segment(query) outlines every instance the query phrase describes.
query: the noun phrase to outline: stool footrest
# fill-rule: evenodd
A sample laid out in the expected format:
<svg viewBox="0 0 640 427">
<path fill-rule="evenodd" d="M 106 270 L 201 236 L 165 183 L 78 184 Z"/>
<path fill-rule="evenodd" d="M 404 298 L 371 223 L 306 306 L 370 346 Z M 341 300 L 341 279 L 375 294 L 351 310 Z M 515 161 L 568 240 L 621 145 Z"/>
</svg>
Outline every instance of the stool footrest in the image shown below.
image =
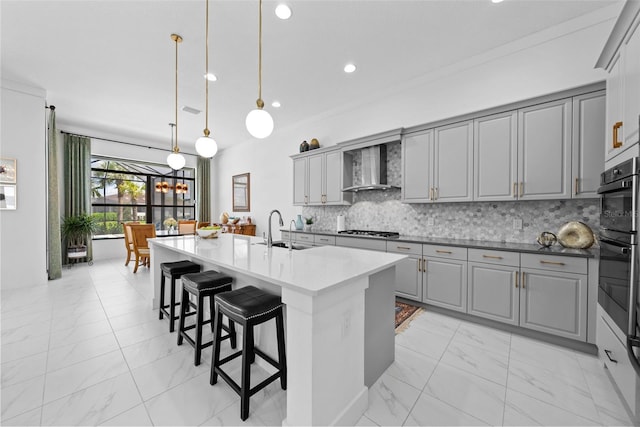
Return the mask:
<svg viewBox="0 0 640 427">
<path fill-rule="evenodd" d="M 279 364 L 274 359 L 263 352 L 259 349 L 255 347 L 254 348 L 254 353 L 258 355 L 264 360 L 273 366 L 274 368 L 279 369 Z"/>
</svg>

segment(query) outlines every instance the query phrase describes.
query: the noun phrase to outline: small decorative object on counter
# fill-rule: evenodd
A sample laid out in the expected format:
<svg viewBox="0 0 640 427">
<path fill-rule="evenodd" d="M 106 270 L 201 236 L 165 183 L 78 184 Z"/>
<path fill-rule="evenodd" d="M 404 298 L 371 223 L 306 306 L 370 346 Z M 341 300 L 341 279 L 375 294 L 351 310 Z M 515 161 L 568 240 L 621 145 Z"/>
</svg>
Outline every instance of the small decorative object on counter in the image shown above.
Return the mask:
<svg viewBox="0 0 640 427">
<path fill-rule="evenodd" d="M 564 225 L 558 232 L 557 238 L 559 243 L 564 247 L 578 249 L 585 249 L 590 247 L 594 244 L 595 240 L 593 232 L 588 225 L 578 221 L 571 221 Z"/>
<path fill-rule="evenodd" d="M 557 239 L 557 236 L 553 233 L 547 231 L 543 231 L 536 239 L 537 243 L 544 247 L 549 247 L 556 243 Z"/>
<path fill-rule="evenodd" d="M 315 138 L 313 138 L 310 143 L 309 145 L 309 149 L 312 150 L 320 148 L 320 146 L 319 141 Z"/>
<path fill-rule="evenodd" d="M 252 222 L 252 220 L 250 216 L 249 215 L 246 219 L 246 223 L 249 224 L 253 223 Z"/>
<path fill-rule="evenodd" d="M 300 145 L 300 150 L 301 154 L 303 152 L 309 151 L 309 145 L 305 139 Z"/>
<path fill-rule="evenodd" d="M 312 230 L 313 218 L 311 217 L 307 217 L 309 218 L 305 218 L 304 231 L 311 232 Z"/>
<path fill-rule="evenodd" d="M 220 217 L 220 222 L 223 224 L 227 224 L 229 221 L 229 214 L 227 212 L 223 212 Z"/>
<path fill-rule="evenodd" d="M 177 225 L 177 221 L 172 217 L 168 217 L 170 218 L 165 219 L 163 223 L 166 228 L 170 231 L 174 231 L 173 230 Z"/>
<path fill-rule="evenodd" d="M 303 230 L 303 223 L 301 214 L 298 214 L 296 219 L 295 222 L 296 230 Z"/>
</svg>

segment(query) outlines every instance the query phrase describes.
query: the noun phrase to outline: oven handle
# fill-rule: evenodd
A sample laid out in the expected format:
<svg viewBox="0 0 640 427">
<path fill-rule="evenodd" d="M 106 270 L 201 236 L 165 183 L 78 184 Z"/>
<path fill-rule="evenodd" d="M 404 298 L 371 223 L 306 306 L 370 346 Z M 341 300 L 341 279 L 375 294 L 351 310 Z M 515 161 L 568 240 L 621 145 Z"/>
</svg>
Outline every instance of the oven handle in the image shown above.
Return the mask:
<svg viewBox="0 0 640 427">
<path fill-rule="evenodd" d="M 620 244 L 614 241 L 601 237 L 599 237 L 600 246 L 608 249 L 613 252 L 617 252 L 626 255 L 633 251 L 633 245 Z"/>
<path fill-rule="evenodd" d="M 603 185 L 597 189 L 597 194 L 605 194 L 620 191 L 631 190 L 633 185 L 633 178 L 629 178 L 620 180 L 607 184 Z"/>
</svg>

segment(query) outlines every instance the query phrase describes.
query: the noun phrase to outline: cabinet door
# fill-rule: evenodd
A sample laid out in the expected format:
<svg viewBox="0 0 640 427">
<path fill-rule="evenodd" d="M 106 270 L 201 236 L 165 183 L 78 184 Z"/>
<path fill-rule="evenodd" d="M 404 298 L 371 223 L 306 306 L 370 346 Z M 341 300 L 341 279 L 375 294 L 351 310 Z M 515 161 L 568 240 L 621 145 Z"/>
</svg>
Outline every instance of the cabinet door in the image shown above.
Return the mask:
<svg viewBox="0 0 640 427">
<path fill-rule="evenodd" d="M 531 329 L 577 340 L 586 341 L 587 318 L 587 275 L 556 272 L 522 268 L 520 295 L 520 326 Z"/>
<path fill-rule="evenodd" d="M 606 104 L 606 118 L 607 116 L 605 135 L 606 133 L 605 146 L 605 161 L 609 160 L 621 152 L 624 147 L 624 143 L 621 147 L 616 148 L 613 138 L 613 130 L 616 123 L 623 121 L 623 109 L 624 97 L 623 82 L 621 74 L 622 59 L 619 53 L 612 62 L 606 82 L 607 99 Z M 622 141 L 624 130 L 622 128 L 618 134 L 618 142 Z"/>
<path fill-rule="evenodd" d="M 422 273 L 420 269 L 421 259 L 420 257 L 411 257 L 402 261 L 396 265 L 396 295 L 418 301 L 422 301 Z"/>
<path fill-rule="evenodd" d="M 309 186 L 308 193 L 310 205 L 321 205 L 323 201 L 324 189 L 323 181 L 324 179 L 324 170 L 323 166 L 324 162 L 323 154 L 309 156 L 308 161 L 308 168 L 309 172 L 308 177 Z"/>
<path fill-rule="evenodd" d="M 414 202 L 430 202 L 430 169 L 432 146 L 433 131 L 429 131 L 422 134 L 408 136 L 403 139 L 402 144 L 402 201 L 407 203 Z"/>
<path fill-rule="evenodd" d="M 570 99 L 566 99 L 543 104 L 519 110 L 518 127 L 518 148 L 519 164 L 518 168 L 519 180 L 518 185 L 519 199 L 525 200 L 554 199 L 571 198 L 571 135 L 572 103 Z"/>
<path fill-rule="evenodd" d="M 295 159 L 293 161 L 293 201 L 293 205 L 305 205 L 308 201 L 308 175 L 307 171 L 308 157 Z"/>
<path fill-rule="evenodd" d="M 474 170 L 475 174 L 474 187 L 474 201 L 485 201 L 512 200 L 518 196 L 513 184 L 517 182 L 517 111 L 505 113 L 476 119 L 474 123 Z"/>
<path fill-rule="evenodd" d="M 597 192 L 601 172 L 604 168 L 604 153 L 601 148 L 602 141 L 605 140 L 605 123 L 606 117 L 605 106 L 606 102 L 604 91 L 575 97 L 573 101 L 573 130 L 572 153 L 573 198 L 591 198 L 598 197 Z"/>
<path fill-rule="evenodd" d="M 339 150 L 334 152 L 325 153 L 325 201 L 324 199 L 325 204 L 343 204 L 342 181 L 342 173 L 343 168 L 342 161 L 342 154 Z"/>
<path fill-rule="evenodd" d="M 519 321 L 519 268 L 514 266 L 503 266 L 471 262 L 468 266 L 469 270 L 468 283 L 468 313 L 474 315 L 510 324 L 517 325 Z"/>
<path fill-rule="evenodd" d="M 433 172 L 434 202 L 472 201 L 473 193 L 473 122 L 465 122 L 435 129 Z"/>
<path fill-rule="evenodd" d="M 466 312 L 467 302 L 467 261 L 454 260 L 435 258 L 426 258 L 424 275 L 424 302 L 457 311 Z"/>
<path fill-rule="evenodd" d="M 639 127 L 640 123 L 640 25 L 638 23 L 624 48 L 624 92 L 623 123 L 623 135 L 620 136 L 625 146 L 629 146 L 640 141 Z"/>
</svg>

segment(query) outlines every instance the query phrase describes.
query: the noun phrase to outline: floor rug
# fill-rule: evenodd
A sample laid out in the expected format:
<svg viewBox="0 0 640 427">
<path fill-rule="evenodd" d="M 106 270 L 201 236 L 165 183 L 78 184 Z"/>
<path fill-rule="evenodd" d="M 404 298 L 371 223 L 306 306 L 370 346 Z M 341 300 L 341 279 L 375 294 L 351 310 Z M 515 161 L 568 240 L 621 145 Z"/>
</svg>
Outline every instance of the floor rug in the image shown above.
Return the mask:
<svg viewBox="0 0 640 427">
<path fill-rule="evenodd" d="M 423 308 L 419 307 L 396 300 L 395 305 L 395 330 L 396 334 L 401 332 L 408 327 L 411 321 L 421 313 L 425 310 Z"/>
</svg>

